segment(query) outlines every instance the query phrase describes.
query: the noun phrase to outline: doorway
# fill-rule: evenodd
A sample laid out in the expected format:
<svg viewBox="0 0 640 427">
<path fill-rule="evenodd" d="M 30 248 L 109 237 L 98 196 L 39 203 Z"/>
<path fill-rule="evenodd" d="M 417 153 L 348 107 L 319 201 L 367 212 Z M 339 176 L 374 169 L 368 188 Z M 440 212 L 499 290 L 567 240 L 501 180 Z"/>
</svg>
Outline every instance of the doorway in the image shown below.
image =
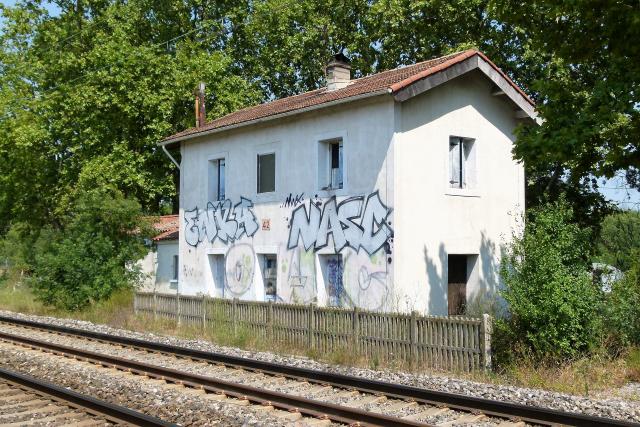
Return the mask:
<svg viewBox="0 0 640 427">
<path fill-rule="evenodd" d="M 468 255 L 448 255 L 448 314 L 451 315 L 463 315 L 465 312 L 467 301 L 467 284 L 469 276 L 468 271 Z"/>
</svg>

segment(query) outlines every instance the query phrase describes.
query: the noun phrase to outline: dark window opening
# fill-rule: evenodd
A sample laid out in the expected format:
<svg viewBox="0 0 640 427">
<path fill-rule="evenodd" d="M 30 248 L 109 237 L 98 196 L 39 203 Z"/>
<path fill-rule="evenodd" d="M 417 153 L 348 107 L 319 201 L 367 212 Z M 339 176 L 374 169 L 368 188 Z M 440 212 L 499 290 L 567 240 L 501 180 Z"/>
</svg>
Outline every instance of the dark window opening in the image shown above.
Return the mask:
<svg viewBox="0 0 640 427">
<path fill-rule="evenodd" d="M 225 168 L 226 166 L 225 159 L 218 160 L 217 177 L 217 197 L 218 201 L 224 201 L 226 196 L 225 193 Z"/>
<path fill-rule="evenodd" d="M 275 153 L 270 154 L 258 155 L 257 162 L 257 174 L 258 178 L 257 187 L 257 192 L 260 193 L 275 192 Z"/>
<path fill-rule="evenodd" d="M 178 280 L 179 268 L 179 259 L 178 255 L 174 255 L 173 258 L 173 275 L 172 280 Z"/>
<path fill-rule="evenodd" d="M 343 186 L 343 146 L 342 141 L 337 141 L 330 144 L 330 148 L 331 160 L 330 168 L 331 178 L 330 187 L 336 189 L 341 189 Z"/>
</svg>

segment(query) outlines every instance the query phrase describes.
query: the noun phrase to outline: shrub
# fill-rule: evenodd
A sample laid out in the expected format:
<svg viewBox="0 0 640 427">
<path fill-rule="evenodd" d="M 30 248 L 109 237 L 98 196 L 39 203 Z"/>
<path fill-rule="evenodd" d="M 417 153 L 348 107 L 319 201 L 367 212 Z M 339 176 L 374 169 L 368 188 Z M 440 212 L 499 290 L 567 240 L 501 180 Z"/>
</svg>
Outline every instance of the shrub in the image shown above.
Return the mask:
<svg viewBox="0 0 640 427">
<path fill-rule="evenodd" d="M 141 223 L 140 205 L 135 201 L 126 198 L 115 189 L 82 191 L 72 202 L 69 211 L 63 218 L 63 225 L 58 230 L 50 227 L 42 231 L 35 252 L 35 264 L 31 284 L 37 298 L 50 305 L 69 310 L 80 309 L 94 302 L 107 299 L 114 291 L 132 286 L 140 279 L 140 273 L 134 263 L 147 252 L 143 240 L 148 225 Z"/>
<path fill-rule="evenodd" d="M 625 347 L 631 345 L 640 345 L 640 249 L 632 252 L 630 258 L 633 260 L 623 278 L 613 283 L 610 293 L 605 296 L 605 302 L 603 309 L 605 320 L 605 328 L 607 335 L 607 339 L 606 343 L 610 350 L 617 352 L 621 351 Z"/>
<path fill-rule="evenodd" d="M 572 222 L 572 211 L 565 201 L 561 200 L 532 210 L 523 233 L 514 235 L 511 245 L 506 249 L 501 267 L 501 275 L 505 286 L 501 293 L 508 305 L 509 314 L 498 323 L 498 336 L 508 348 L 527 353 L 535 359 L 557 360 L 576 357 L 589 352 L 597 345 L 600 330 L 599 311 L 601 292 L 593 282 L 590 275 L 589 252 L 589 230 L 581 229 Z"/>
</svg>

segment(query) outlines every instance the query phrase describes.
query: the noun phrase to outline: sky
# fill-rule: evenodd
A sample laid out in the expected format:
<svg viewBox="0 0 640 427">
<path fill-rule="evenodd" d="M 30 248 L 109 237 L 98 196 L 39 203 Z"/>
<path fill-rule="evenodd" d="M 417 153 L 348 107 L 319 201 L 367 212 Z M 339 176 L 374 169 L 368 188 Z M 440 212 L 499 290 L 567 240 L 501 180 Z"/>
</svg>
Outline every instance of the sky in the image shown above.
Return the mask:
<svg viewBox="0 0 640 427">
<path fill-rule="evenodd" d="M 622 208 L 629 209 L 640 210 L 640 192 L 629 188 L 622 174 L 620 175 L 608 180 L 598 180 L 602 183 L 599 191 L 608 199 L 615 203 Z M 45 6 L 52 16 L 57 16 L 60 10 L 57 6 L 47 2 L 45 2 Z M 13 6 L 16 2 L 16 0 L 2 0 L 0 3 L 9 6 Z M 0 30 L 2 26 L 2 23 L 0 19 Z"/>
</svg>

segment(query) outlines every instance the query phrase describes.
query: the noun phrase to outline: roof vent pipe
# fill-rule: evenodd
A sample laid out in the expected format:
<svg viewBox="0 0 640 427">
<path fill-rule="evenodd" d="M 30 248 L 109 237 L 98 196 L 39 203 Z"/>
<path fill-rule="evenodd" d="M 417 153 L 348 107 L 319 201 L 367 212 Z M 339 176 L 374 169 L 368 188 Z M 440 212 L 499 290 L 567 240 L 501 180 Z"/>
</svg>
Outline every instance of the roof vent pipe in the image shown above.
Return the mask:
<svg viewBox="0 0 640 427">
<path fill-rule="evenodd" d="M 205 82 L 200 82 L 194 92 L 195 98 L 195 110 L 196 128 L 199 128 L 205 125 L 206 121 L 205 95 Z"/>
<path fill-rule="evenodd" d="M 325 69 L 327 85 L 327 90 L 331 91 L 347 87 L 350 81 L 350 72 L 351 68 L 349 59 L 342 53 L 337 53 L 327 65 Z"/>
</svg>

